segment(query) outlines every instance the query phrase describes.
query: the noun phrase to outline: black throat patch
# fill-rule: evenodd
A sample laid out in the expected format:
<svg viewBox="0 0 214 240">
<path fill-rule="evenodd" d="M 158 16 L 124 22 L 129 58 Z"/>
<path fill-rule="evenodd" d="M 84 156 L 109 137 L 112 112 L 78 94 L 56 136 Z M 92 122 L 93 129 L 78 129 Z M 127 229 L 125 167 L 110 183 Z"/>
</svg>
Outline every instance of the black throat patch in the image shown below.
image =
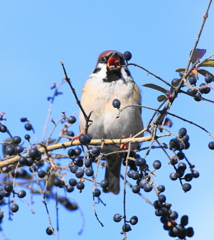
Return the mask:
<svg viewBox="0 0 214 240">
<path fill-rule="evenodd" d="M 109 82 L 116 81 L 122 78 L 122 75 L 120 70 L 115 71 L 111 71 L 107 69 L 107 77 L 102 80 L 105 82 Z"/>
</svg>

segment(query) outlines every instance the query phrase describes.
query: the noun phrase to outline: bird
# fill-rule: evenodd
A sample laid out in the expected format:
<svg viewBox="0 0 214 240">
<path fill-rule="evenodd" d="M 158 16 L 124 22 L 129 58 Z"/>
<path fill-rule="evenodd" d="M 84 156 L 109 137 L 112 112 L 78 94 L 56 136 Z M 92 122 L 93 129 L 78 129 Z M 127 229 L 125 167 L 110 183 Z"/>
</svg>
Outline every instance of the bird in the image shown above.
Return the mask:
<svg viewBox="0 0 214 240">
<path fill-rule="evenodd" d="M 94 139 L 116 139 L 127 138 L 140 132 L 143 128 L 143 124 L 141 116 L 141 104 L 141 91 L 134 81 L 130 72 L 126 65 L 126 61 L 123 54 L 114 50 L 109 50 L 101 53 L 98 58 L 96 66 L 83 87 L 80 102 L 87 116 L 90 116 L 91 123 L 87 131 L 87 133 Z M 108 153 L 119 151 L 121 147 L 114 145 L 104 145 L 102 150 L 104 154 L 108 154 L 106 157 L 106 167 L 105 178 L 109 184 L 105 192 L 111 192 L 117 195 L 120 191 L 120 174 L 121 164 L 123 156 L 120 152 L 111 154 Z M 128 107 L 121 112 L 118 119 L 118 109 L 113 107 L 112 102 L 117 98 L 121 103 L 120 108 L 131 105 L 136 105 L 132 107 Z M 81 110 L 80 112 L 80 130 L 84 130 L 86 126 L 86 120 Z M 135 143 L 130 146 L 134 149 L 139 148 L 139 143 Z"/>
</svg>

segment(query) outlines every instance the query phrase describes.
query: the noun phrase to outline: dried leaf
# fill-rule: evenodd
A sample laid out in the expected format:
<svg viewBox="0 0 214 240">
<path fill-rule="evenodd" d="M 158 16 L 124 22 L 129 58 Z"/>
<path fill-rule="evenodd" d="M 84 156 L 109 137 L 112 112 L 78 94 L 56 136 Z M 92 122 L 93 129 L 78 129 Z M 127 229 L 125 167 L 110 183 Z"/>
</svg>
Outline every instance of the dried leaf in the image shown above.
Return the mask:
<svg viewBox="0 0 214 240">
<path fill-rule="evenodd" d="M 157 97 L 157 100 L 160 102 L 164 101 L 166 98 L 166 96 L 165 95 L 161 95 Z"/>
<path fill-rule="evenodd" d="M 206 49 L 195 49 L 193 53 L 193 55 L 191 61 L 193 64 L 196 63 L 197 60 L 202 58 L 206 52 Z M 190 54 L 191 56 L 191 51 Z"/>
<path fill-rule="evenodd" d="M 204 66 L 205 67 L 214 67 L 214 59 L 209 59 L 211 60 L 206 60 L 199 64 L 198 63 L 198 67 Z"/>
<path fill-rule="evenodd" d="M 165 94 L 167 91 L 167 90 L 157 85 L 153 84 L 146 84 L 142 85 L 142 86 L 154 89 L 159 91 Z"/>
<path fill-rule="evenodd" d="M 78 209 L 78 205 L 74 202 L 71 202 L 67 199 L 69 198 L 63 197 L 58 197 L 57 200 L 59 202 L 68 210 L 73 211 Z"/>
<path fill-rule="evenodd" d="M 204 76 L 209 75 L 213 76 L 213 74 L 208 71 L 203 69 L 199 69 L 198 72 L 199 73 L 203 75 Z"/>
<path fill-rule="evenodd" d="M 177 72 L 185 72 L 185 68 L 180 68 L 175 71 Z"/>
</svg>

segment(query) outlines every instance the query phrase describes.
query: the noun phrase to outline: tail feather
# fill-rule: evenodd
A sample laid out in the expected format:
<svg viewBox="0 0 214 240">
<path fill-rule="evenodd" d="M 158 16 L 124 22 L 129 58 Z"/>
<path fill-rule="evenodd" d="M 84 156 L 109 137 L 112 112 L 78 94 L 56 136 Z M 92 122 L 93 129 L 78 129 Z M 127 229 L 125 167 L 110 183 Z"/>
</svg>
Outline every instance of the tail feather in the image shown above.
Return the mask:
<svg viewBox="0 0 214 240">
<path fill-rule="evenodd" d="M 108 189 L 106 189 L 106 190 L 115 194 L 118 194 L 120 191 L 120 173 L 122 157 L 121 154 L 113 154 L 106 157 L 106 168 L 105 179 L 108 180 L 109 184 Z"/>
</svg>

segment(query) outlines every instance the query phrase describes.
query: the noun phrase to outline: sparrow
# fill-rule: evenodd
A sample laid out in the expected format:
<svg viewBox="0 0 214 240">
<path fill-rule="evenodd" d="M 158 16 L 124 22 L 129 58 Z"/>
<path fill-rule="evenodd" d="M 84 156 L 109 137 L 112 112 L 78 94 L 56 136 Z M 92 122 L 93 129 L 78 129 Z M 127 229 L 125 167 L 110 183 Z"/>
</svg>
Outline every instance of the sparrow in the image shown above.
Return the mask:
<svg viewBox="0 0 214 240">
<path fill-rule="evenodd" d="M 88 134 L 94 139 L 114 139 L 127 138 L 136 134 L 143 129 L 143 125 L 141 115 L 141 107 L 129 107 L 125 109 L 120 113 L 120 117 L 118 119 L 118 109 L 113 107 L 112 103 L 114 99 L 120 100 L 121 104 L 120 108 L 133 104 L 141 105 L 141 95 L 140 90 L 134 81 L 128 68 L 125 64 L 125 60 L 122 53 L 116 51 L 111 50 L 102 52 L 99 56 L 96 67 L 85 83 L 82 91 L 81 104 L 87 116 L 91 113 L 90 118 L 92 122 L 88 129 Z M 121 163 L 123 156 L 120 152 L 106 155 L 106 169 L 105 178 L 110 183 L 105 191 L 115 193 L 113 194 L 118 194 L 120 190 L 120 175 Z M 111 145 L 104 145 L 102 150 L 104 154 L 119 151 L 121 146 Z M 81 111 L 80 113 L 80 129 L 84 130 L 86 126 L 86 121 Z M 134 143 L 131 147 L 136 150 L 139 146 L 139 143 Z"/>
</svg>

